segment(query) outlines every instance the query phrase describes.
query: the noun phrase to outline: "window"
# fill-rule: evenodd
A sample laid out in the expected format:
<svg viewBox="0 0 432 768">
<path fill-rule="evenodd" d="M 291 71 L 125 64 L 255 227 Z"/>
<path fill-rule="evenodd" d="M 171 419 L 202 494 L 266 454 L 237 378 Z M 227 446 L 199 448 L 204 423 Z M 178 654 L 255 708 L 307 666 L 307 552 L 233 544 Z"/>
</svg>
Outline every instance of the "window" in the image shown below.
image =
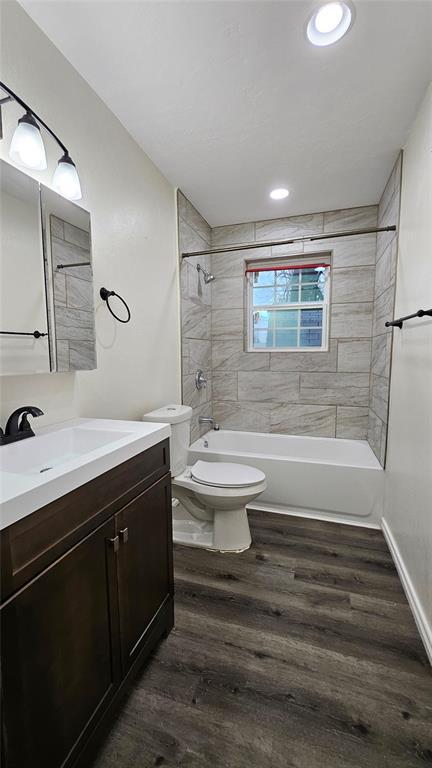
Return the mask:
<svg viewBox="0 0 432 768">
<path fill-rule="evenodd" d="M 248 351 L 296 351 L 300 350 L 321 351 L 328 349 L 328 316 L 330 265 L 326 263 L 299 263 L 297 258 L 297 263 L 279 266 L 268 264 L 258 267 L 250 265 L 246 270 L 248 285 Z"/>
</svg>

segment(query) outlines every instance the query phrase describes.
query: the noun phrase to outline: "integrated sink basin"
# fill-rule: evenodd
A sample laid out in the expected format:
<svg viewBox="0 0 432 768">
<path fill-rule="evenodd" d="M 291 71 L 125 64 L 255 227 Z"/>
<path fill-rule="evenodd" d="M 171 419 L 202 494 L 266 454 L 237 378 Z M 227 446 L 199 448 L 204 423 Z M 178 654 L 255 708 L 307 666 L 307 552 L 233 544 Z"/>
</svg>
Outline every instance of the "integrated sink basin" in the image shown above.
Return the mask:
<svg viewBox="0 0 432 768">
<path fill-rule="evenodd" d="M 1 504 L 0 525 L 2 529 L 78 487 L 167 438 L 172 434 L 169 425 L 145 422 L 96 419 L 76 419 L 39 430 L 36 436 L 0 447 L 0 500 Z"/>
<path fill-rule="evenodd" d="M 28 438 L 24 441 L 15 443 L 7 447 L 8 455 L 0 455 L 0 464 L 2 471 L 23 475 L 38 474 L 52 469 L 80 457 L 84 457 L 96 449 L 109 446 L 118 441 L 128 437 L 135 433 L 100 429 L 90 429 L 84 426 L 77 426 L 63 429 L 33 438 Z"/>
</svg>

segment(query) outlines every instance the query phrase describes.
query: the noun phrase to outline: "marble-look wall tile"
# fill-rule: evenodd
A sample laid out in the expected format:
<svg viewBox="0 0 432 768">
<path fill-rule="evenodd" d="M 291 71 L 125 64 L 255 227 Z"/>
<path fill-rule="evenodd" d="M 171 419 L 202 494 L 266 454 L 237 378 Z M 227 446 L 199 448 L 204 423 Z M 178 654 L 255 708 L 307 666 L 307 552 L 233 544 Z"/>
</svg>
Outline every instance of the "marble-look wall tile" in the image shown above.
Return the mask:
<svg viewBox="0 0 432 768">
<path fill-rule="evenodd" d="M 304 243 L 294 243 L 290 244 L 277 245 L 271 246 L 271 254 L 272 258 L 280 258 L 289 257 L 291 258 L 296 255 L 303 256 L 304 250 Z"/>
<path fill-rule="evenodd" d="M 210 248 L 212 236 L 211 228 L 208 223 L 204 218 L 197 210 L 190 201 L 187 200 L 187 209 L 185 219 L 187 222 L 206 243 Z"/>
<path fill-rule="evenodd" d="M 246 431 L 270 432 L 270 403 L 244 402 L 230 402 L 226 401 L 222 402 L 215 400 L 213 404 L 213 413 L 214 417 L 219 424 L 221 428 L 226 429 Z"/>
<path fill-rule="evenodd" d="M 193 227 L 187 222 L 182 219 L 179 219 L 179 235 L 180 253 L 187 252 L 193 252 L 199 250 L 206 250 L 209 246 L 205 239 L 201 237 Z"/>
<path fill-rule="evenodd" d="M 332 239 L 320 241 L 306 242 L 304 248 L 304 253 L 326 253 L 330 252 L 332 256 L 332 265 L 334 269 L 360 266 L 375 265 L 376 257 L 376 234 L 369 234 L 360 236 L 349 236 L 338 239 Z"/>
<path fill-rule="evenodd" d="M 373 308 L 373 336 L 379 335 L 385 333 L 391 333 L 391 328 L 386 328 L 385 323 L 394 319 L 394 311 L 395 293 L 394 286 L 391 286 L 386 290 L 375 300 Z"/>
<path fill-rule="evenodd" d="M 363 302 L 373 302 L 374 294 L 375 268 L 372 266 L 360 266 L 362 267 L 343 268 L 333 269 L 331 276 L 331 282 L 332 300 L 334 303 Z"/>
<path fill-rule="evenodd" d="M 398 239 L 395 237 L 377 261 L 376 268 L 374 294 L 375 298 L 381 295 L 387 289 L 395 284 L 396 274 Z"/>
<path fill-rule="evenodd" d="M 285 403 L 272 406 L 270 414 L 270 424 L 271 432 L 285 434 L 318 436 L 325 437 L 335 437 L 336 411 L 336 407 L 332 406 L 316 405 L 308 405 L 286 404 Z"/>
<path fill-rule="evenodd" d="M 69 349 L 69 341 L 57 339 L 56 344 L 57 368 L 58 372 L 65 372 L 70 370 Z"/>
<path fill-rule="evenodd" d="M 64 240 L 68 242 L 78 246 L 90 252 L 90 232 L 77 227 L 71 224 L 64 220 Z"/>
<path fill-rule="evenodd" d="M 89 342 L 81 341 L 77 342 L 72 340 L 69 343 L 70 370 L 74 371 L 83 370 L 93 370 L 97 368 L 96 351 L 94 341 Z"/>
<path fill-rule="evenodd" d="M 242 309 L 244 304 L 244 277 L 233 277 L 231 278 L 221 278 L 213 282 L 212 301 L 213 309 L 221 309 L 225 308 L 236 309 Z"/>
<path fill-rule="evenodd" d="M 212 229 L 212 247 L 215 248 L 218 246 L 247 243 L 253 242 L 255 238 L 255 224 L 253 223 L 246 223 L 216 227 Z"/>
<path fill-rule="evenodd" d="M 58 339 L 89 341 L 94 342 L 95 333 L 94 326 L 94 320 L 93 313 L 80 310 L 71 309 L 64 307 L 56 307 L 55 311 L 56 333 Z"/>
<path fill-rule="evenodd" d="M 242 371 L 246 371 L 269 370 L 270 358 L 270 354 L 265 352 L 244 352 L 244 342 L 238 339 L 232 340 L 223 340 L 213 339 L 212 352 L 213 371 L 221 370 Z"/>
<path fill-rule="evenodd" d="M 237 392 L 238 382 L 238 376 L 237 372 L 223 371 L 215 371 L 212 376 L 212 393 L 215 400 L 226 401 L 236 401 L 238 398 Z"/>
<path fill-rule="evenodd" d="M 211 307 L 196 303 L 182 296 L 182 334 L 184 338 L 193 338 L 210 339 L 211 335 Z"/>
<path fill-rule="evenodd" d="M 275 402 L 294 403 L 299 401 L 299 375 L 295 373 L 283 373 L 268 371 L 263 372 L 259 371 L 242 371 L 238 373 L 238 397 L 239 401 Z"/>
<path fill-rule="evenodd" d="M 70 243 L 68 243 L 55 237 L 51 237 L 51 249 L 53 268 L 54 272 L 59 264 L 73 264 L 90 261 L 90 256 L 89 251 Z M 66 274 L 86 280 L 92 281 L 92 267 L 90 266 L 71 267 L 61 270 L 62 274 Z"/>
<path fill-rule="evenodd" d="M 376 227 L 378 218 L 378 207 L 376 205 L 324 212 L 324 231 L 333 233 L 341 231 Z"/>
<path fill-rule="evenodd" d="M 271 247 L 262 248 L 244 249 L 228 253 L 218 253 L 212 254 L 211 261 L 211 270 L 216 279 L 220 278 L 239 277 L 244 276 L 247 263 L 257 260 L 263 261 L 271 257 Z"/>
<path fill-rule="evenodd" d="M 330 334 L 331 338 L 371 338 L 372 322 L 373 303 L 351 303 L 349 304 L 333 304 L 331 308 Z"/>
<path fill-rule="evenodd" d="M 51 236 L 58 238 L 62 240 L 64 239 L 64 221 L 52 214 L 50 214 L 50 230 Z"/>
<path fill-rule="evenodd" d="M 257 241 L 276 240 L 312 234 L 318 234 L 323 232 L 323 213 L 312 214 L 260 221 L 256 222 L 255 228 Z"/>
<path fill-rule="evenodd" d="M 371 364 L 371 339 L 358 340 L 351 339 L 349 340 L 339 340 L 338 345 L 338 357 L 337 368 L 338 372 L 369 372 Z"/>
<path fill-rule="evenodd" d="M 369 374 L 363 373 L 302 373 L 300 377 L 300 402 L 306 403 L 338 405 L 367 406 L 369 397 Z"/>
<path fill-rule="evenodd" d="M 66 288 L 67 306 L 73 308 L 81 309 L 89 311 L 93 311 L 94 302 L 93 293 L 93 283 L 71 275 L 66 275 Z M 115 311 L 114 304 L 117 302 L 114 296 L 111 305 Z M 123 307 L 119 305 L 119 313 L 122 311 Z"/>
<path fill-rule="evenodd" d="M 270 353 L 270 368 L 272 371 L 305 372 L 309 371 L 316 372 L 335 372 L 337 368 L 337 342 L 332 340 L 329 351 L 325 352 L 292 352 Z"/>
<path fill-rule="evenodd" d="M 206 375 L 211 374 L 211 340 L 201 339 L 192 339 L 185 339 L 185 343 L 187 344 L 187 360 L 184 364 L 183 373 L 195 374 L 198 369 L 203 369 Z"/>
<path fill-rule="evenodd" d="M 390 374 L 391 349 L 392 339 L 392 333 L 387 333 L 372 337 L 372 352 L 371 373 L 380 376 L 389 378 Z"/>
<path fill-rule="evenodd" d="M 244 314 L 243 309 L 228 309 L 214 309 L 212 312 L 212 338 L 225 339 L 243 339 L 244 333 L 244 329 L 243 325 L 244 321 Z"/>
<path fill-rule="evenodd" d="M 389 381 L 387 377 L 376 376 L 374 373 L 371 378 L 370 401 L 370 407 L 379 418 L 385 423 L 387 423 L 388 413 L 389 391 Z"/>
<path fill-rule="evenodd" d="M 177 211 L 178 217 L 183 219 L 183 220 L 187 221 L 187 217 L 188 201 L 184 194 L 178 189 L 177 192 Z"/>
<path fill-rule="evenodd" d="M 63 271 L 54 271 L 53 276 L 54 297 L 54 301 L 56 305 L 66 305 L 66 275 L 61 272 Z M 91 283 L 87 283 L 87 284 L 91 286 Z"/>
<path fill-rule="evenodd" d="M 385 425 L 379 417 L 369 408 L 368 427 L 368 441 L 378 460 L 382 463 L 383 453 L 383 447 L 386 437 L 386 429 Z"/>
<path fill-rule="evenodd" d="M 212 397 L 212 382 L 211 373 L 207 375 L 207 385 L 199 390 L 196 387 L 194 374 L 188 375 L 184 375 L 182 379 L 183 403 L 187 404 L 193 408 L 197 408 L 207 403 L 211 403 Z"/>
<path fill-rule="evenodd" d="M 199 417 L 210 417 L 213 415 L 212 410 L 212 405 L 210 401 L 198 407 L 193 409 L 191 423 L 191 442 L 193 442 L 203 435 L 209 431 L 209 425 L 207 424 L 199 425 Z"/>
<path fill-rule="evenodd" d="M 336 437 L 340 438 L 366 440 L 368 433 L 368 423 L 369 411 L 368 407 L 351 407 L 337 406 Z"/>
</svg>

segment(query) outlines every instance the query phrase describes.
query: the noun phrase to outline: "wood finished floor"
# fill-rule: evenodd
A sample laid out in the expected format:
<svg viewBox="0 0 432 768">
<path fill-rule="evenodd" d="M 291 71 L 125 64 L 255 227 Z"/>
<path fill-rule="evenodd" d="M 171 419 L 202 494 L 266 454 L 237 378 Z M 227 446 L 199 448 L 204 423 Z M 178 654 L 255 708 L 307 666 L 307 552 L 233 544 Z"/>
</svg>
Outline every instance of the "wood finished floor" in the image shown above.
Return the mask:
<svg viewBox="0 0 432 768">
<path fill-rule="evenodd" d="M 249 514 L 254 545 L 242 555 L 222 555 L 180 546 L 175 547 L 176 605 L 176 627 L 168 639 L 161 644 L 127 700 L 99 756 L 95 768 L 149 768 L 153 766 L 193 768 L 401 768 L 432 766 L 432 673 L 383 536 L 378 531 L 258 512 Z"/>
</svg>

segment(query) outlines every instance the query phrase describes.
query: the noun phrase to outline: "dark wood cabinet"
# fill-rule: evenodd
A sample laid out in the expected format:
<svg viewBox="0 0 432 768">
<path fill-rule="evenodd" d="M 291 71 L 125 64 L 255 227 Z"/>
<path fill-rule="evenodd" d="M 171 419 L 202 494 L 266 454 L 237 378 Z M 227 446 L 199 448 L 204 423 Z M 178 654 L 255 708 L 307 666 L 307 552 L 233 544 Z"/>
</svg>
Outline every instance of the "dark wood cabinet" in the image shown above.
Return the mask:
<svg viewBox="0 0 432 768">
<path fill-rule="evenodd" d="M 126 462 L 122 467 L 123 491 L 107 506 L 105 490 L 103 510 L 98 510 L 98 496 L 89 504 L 89 483 L 78 490 L 87 505 L 93 525 L 84 518 L 81 528 L 61 536 L 62 554 L 58 556 L 58 541 L 53 542 L 51 559 L 41 552 L 45 567 L 37 571 L 29 581 L 15 590 L 13 566 L 16 558 L 12 543 L 18 540 L 20 553 L 25 549 L 21 531 L 11 531 L 18 523 L 2 532 L 2 552 L 7 554 L 2 563 L 4 582 L 11 585 L 11 592 L 1 606 L 2 712 L 2 751 L 4 768 L 66 768 L 88 765 L 93 748 L 104 732 L 124 689 L 162 635 L 168 633 L 173 624 L 173 605 L 171 495 L 170 476 L 162 464 L 159 478 L 154 483 L 155 466 L 147 480 L 134 482 L 131 494 Z M 44 543 L 49 535 L 42 525 L 47 513 L 45 508 L 33 514 L 33 527 Z M 58 502 L 67 526 L 67 496 Z M 105 476 L 105 488 L 113 478 L 109 471 Z M 61 521 L 56 520 L 56 530 L 62 529 Z M 118 491 L 118 471 L 114 479 Z M 26 561 L 27 573 L 33 565 Z M 140 458 L 145 466 L 145 452 Z M 30 547 L 38 548 L 34 539 Z M 137 466 L 136 457 L 130 461 Z"/>
<path fill-rule="evenodd" d="M 170 586 L 172 582 L 170 546 L 172 537 L 171 530 L 171 495 L 170 482 L 166 479 L 154 485 L 123 508 L 116 516 L 116 525 L 120 542 L 117 565 L 118 571 L 120 631 L 123 671 L 126 672 L 140 651 L 150 625 L 156 619 L 159 610 L 170 593 Z"/>
</svg>

